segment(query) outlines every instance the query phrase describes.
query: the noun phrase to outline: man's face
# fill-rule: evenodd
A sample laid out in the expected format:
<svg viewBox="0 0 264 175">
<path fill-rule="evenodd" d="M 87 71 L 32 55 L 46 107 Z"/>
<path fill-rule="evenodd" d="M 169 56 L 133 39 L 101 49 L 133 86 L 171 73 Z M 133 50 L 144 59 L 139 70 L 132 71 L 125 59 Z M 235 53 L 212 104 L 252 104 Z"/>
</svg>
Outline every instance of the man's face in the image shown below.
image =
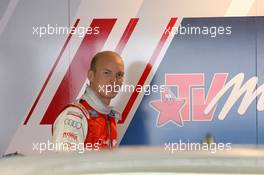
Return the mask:
<svg viewBox="0 0 264 175">
<path fill-rule="evenodd" d="M 118 92 L 118 88 L 120 88 L 123 83 L 124 77 L 124 64 L 122 60 L 122 59 L 117 56 L 113 55 L 111 55 L 111 56 L 103 58 L 103 57 L 98 59 L 96 63 L 96 70 L 94 71 L 89 71 L 88 79 L 89 78 L 91 83 L 91 87 L 101 98 L 110 100 L 116 96 Z"/>
</svg>

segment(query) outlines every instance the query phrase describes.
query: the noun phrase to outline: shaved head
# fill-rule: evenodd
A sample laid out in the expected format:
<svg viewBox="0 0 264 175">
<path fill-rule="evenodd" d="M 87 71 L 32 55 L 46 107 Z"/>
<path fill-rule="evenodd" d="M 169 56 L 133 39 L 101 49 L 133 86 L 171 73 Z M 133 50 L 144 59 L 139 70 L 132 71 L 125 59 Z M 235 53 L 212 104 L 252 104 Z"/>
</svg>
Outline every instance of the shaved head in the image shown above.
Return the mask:
<svg viewBox="0 0 264 175">
<path fill-rule="evenodd" d="M 121 56 L 115 52 L 111 51 L 101 51 L 103 52 L 98 52 L 92 59 L 90 66 L 90 70 L 94 71 L 95 72 L 96 72 L 96 68 L 99 63 L 100 65 L 100 60 L 103 59 L 120 59 L 123 63 Z"/>
</svg>

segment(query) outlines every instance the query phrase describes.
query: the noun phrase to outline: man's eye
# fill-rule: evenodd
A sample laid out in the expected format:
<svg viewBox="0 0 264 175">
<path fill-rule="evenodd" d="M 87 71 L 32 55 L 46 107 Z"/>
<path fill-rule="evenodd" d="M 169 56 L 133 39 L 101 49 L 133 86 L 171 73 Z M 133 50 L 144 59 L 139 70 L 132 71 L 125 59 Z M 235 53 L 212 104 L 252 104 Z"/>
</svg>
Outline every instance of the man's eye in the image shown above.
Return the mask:
<svg viewBox="0 0 264 175">
<path fill-rule="evenodd" d="M 123 77 L 123 73 L 118 73 L 117 76 L 118 78 L 122 78 Z"/>
</svg>

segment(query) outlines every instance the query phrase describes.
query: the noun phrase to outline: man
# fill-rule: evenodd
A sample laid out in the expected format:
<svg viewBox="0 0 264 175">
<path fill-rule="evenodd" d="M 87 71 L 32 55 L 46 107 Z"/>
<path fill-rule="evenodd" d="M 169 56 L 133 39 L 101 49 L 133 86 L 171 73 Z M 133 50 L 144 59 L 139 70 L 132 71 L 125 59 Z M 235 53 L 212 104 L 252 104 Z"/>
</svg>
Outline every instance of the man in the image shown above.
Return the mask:
<svg viewBox="0 0 264 175">
<path fill-rule="evenodd" d="M 116 125 L 116 121 L 120 116 L 120 114 L 112 109 L 109 105 L 112 99 L 117 95 L 118 91 L 113 87 L 119 87 L 123 84 L 124 74 L 124 64 L 121 56 L 114 52 L 110 51 L 104 51 L 98 53 L 93 57 L 90 68 L 88 72 L 88 78 L 90 83 L 82 97 L 75 102 L 66 106 L 64 110 L 59 115 L 53 125 L 53 142 L 58 143 L 64 143 L 68 145 L 83 143 L 85 147 L 100 148 L 112 148 L 116 146 L 117 132 Z"/>
</svg>

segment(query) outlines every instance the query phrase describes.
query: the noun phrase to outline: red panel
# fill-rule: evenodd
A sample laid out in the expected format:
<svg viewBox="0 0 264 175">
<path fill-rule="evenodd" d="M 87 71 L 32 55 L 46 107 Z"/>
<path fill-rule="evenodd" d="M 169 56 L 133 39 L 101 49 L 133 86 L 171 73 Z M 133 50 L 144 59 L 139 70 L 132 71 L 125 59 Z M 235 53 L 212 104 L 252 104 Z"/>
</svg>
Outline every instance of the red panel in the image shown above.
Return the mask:
<svg viewBox="0 0 264 175">
<path fill-rule="evenodd" d="M 83 40 L 80 46 L 75 55 L 71 64 L 57 90 L 40 124 L 53 124 L 61 109 L 62 109 L 69 103 L 75 100 L 83 85 L 86 80 L 87 76 L 87 72 L 90 66 L 91 59 L 95 54 L 101 50 L 113 27 L 117 19 L 94 19 L 89 27 L 95 28 L 93 27 L 99 27 L 100 33 L 96 35 L 94 34 L 86 35 Z"/>
<path fill-rule="evenodd" d="M 155 63 L 162 48 L 169 35 L 170 32 L 167 31 L 171 31 L 172 27 L 173 27 L 177 20 L 177 18 L 172 18 L 166 28 L 170 30 L 164 31 L 162 36 L 149 61 L 144 70 L 144 71 L 139 80 L 136 87 L 139 86 L 143 86 L 152 68 L 152 67 Z M 135 91 L 134 91 L 131 96 L 122 114 L 122 119 L 117 123 L 124 123 L 135 101 L 138 96 L 139 92 Z"/>
<path fill-rule="evenodd" d="M 59 55 L 56 60 L 49 74 L 40 91 L 38 95 L 29 112 L 24 122 L 24 125 L 26 125 L 32 114 L 35 109 L 36 106 L 39 101 L 39 100 L 45 89 L 54 71 L 58 63 L 61 58 L 62 55 L 70 40 L 70 38 L 71 40 L 73 29 L 74 31 L 77 26 L 80 20 L 81 19 L 77 19 L 71 31 L 71 32 L 67 38 L 61 50 Z"/>
</svg>

